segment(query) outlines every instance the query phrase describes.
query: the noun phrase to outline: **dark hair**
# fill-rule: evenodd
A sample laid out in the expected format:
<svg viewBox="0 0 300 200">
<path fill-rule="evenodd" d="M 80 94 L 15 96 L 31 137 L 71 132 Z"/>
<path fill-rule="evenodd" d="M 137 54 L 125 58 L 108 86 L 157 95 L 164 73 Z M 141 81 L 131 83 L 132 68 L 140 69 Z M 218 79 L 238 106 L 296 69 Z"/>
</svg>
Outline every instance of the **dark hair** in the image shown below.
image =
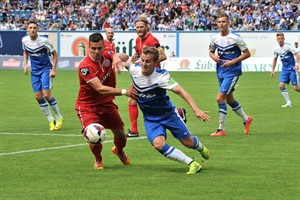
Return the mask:
<svg viewBox="0 0 300 200">
<path fill-rule="evenodd" d="M 94 33 L 90 35 L 89 38 L 89 42 L 97 42 L 105 40 L 104 39 L 101 33 Z"/>
<path fill-rule="evenodd" d="M 144 46 L 142 50 L 142 53 L 146 55 L 149 54 L 155 55 L 154 56 L 154 61 L 158 61 L 159 57 L 159 53 L 157 49 L 153 47 L 148 46 Z"/>
</svg>

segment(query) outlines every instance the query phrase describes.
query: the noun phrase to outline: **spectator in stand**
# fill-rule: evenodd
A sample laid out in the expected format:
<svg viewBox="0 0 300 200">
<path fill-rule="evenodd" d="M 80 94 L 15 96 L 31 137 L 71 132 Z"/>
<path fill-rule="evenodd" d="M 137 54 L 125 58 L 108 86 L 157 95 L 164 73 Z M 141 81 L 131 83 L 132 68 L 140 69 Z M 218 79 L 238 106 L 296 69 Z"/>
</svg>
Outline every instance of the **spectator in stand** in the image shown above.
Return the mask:
<svg viewBox="0 0 300 200">
<path fill-rule="evenodd" d="M 163 20 L 162 24 L 171 22 L 173 19 L 176 25 L 178 21 L 183 20 L 185 24 L 181 24 L 176 30 L 215 30 L 217 26 L 211 26 L 211 21 L 210 17 L 216 17 L 216 13 L 220 10 L 224 10 L 232 22 L 231 29 L 240 28 L 238 24 L 244 25 L 243 19 L 247 18 L 247 24 L 250 25 L 254 19 L 256 26 L 255 30 L 270 30 L 271 17 L 275 17 L 276 26 L 276 30 L 282 29 L 279 22 L 283 18 L 290 19 L 283 25 L 283 29 L 292 30 L 300 29 L 300 5 L 298 0 L 276 0 L 272 1 L 262 0 L 251 1 L 247 0 L 242 1 L 230 0 L 194 0 L 186 1 L 182 0 L 166 1 L 148 1 L 144 4 L 139 1 L 123 0 L 118 2 L 118 7 L 116 1 L 101 1 L 96 5 L 93 0 L 81 1 L 67 0 L 43 1 L 43 10 L 41 4 L 42 0 L 31 0 L 22 4 L 17 4 L 13 2 L 11 4 L 7 3 L 2 3 L 2 18 L 6 23 L 8 18 L 11 18 L 12 23 L 14 22 L 13 15 L 14 10 L 23 10 L 25 19 L 30 19 L 38 13 L 43 12 L 45 16 L 45 26 L 47 26 L 49 21 L 53 21 L 52 15 L 46 16 L 54 11 L 61 17 L 68 12 L 70 20 L 74 16 L 78 16 L 74 22 L 76 26 L 80 27 L 87 17 L 91 21 L 96 21 L 98 22 L 87 26 L 90 29 L 103 30 L 102 25 L 105 19 L 109 19 L 109 27 L 117 27 L 121 24 L 123 30 L 132 30 L 132 26 L 127 22 L 136 20 L 136 17 L 143 13 L 147 13 L 149 17 L 149 23 L 152 30 L 159 30 L 155 24 L 159 24 L 161 18 Z M 204 26 L 196 26 L 200 17 Z M 64 25 L 61 25 L 61 29 L 69 30 Z M 184 15 L 190 13 L 190 18 Z M 170 30 L 173 30 L 172 24 Z M 44 23 L 40 19 L 39 22 Z M 21 22 L 18 22 L 20 27 Z M 205 19 L 202 17 L 206 15 Z"/>
</svg>

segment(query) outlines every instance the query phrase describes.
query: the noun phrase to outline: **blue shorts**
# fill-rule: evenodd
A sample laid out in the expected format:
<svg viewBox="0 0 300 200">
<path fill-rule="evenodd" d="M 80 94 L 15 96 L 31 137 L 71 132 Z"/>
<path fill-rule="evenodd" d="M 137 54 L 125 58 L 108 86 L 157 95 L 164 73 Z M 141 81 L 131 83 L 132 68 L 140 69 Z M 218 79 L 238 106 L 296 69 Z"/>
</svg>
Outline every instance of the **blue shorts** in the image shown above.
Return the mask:
<svg viewBox="0 0 300 200">
<path fill-rule="evenodd" d="M 37 92 L 43 90 L 48 90 L 52 89 L 52 77 L 51 79 L 49 75 L 51 70 L 52 69 L 47 69 L 45 70 L 44 70 L 36 72 L 32 72 L 31 75 L 32 89 L 33 87 L 34 92 Z"/>
<path fill-rule="evenodd" d="M 166 130 L 168 129 L 176 139 L 180 140 L 189 137 L 191 134 L 188 129 L 185 123 L 183 122 L 176 110 L 176 111 L 172 111 L 164 120 L 158 121 L 154 121 L 144 120 L 144 123 L 145 127 L 147 136 L 150 143 L 152 144 L 154 139 L 159 136 L 163 135 L 166 139 L 167 137 Z"/>
<path fill-rule="evenodd" d="M 240 76 L 232 76 L 230 77 L 222 78 L 218 78 L 220 89 L 219 91 L 220 93 L 228 95 L 229 94 L 235 90 L 234 87 L 238 81 L 239 77 Z"/>
<path fill-rule="evenodd" d="M 281 83 L 289 84 L 291 81 L 292 85 L 297 86 L 299 82 L 298 72 L 297 74 L 295 70 L 291 70 L 293 71 L 282 71 L 279 78 L 280 83 Z"/>
</svg>

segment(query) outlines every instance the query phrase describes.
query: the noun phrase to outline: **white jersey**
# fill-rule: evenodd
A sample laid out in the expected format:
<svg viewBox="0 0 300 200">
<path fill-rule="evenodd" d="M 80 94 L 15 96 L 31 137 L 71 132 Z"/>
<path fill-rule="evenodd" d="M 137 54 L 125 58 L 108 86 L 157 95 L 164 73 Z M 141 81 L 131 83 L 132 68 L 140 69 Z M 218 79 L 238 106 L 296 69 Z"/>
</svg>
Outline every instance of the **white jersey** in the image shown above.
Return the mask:
<svg viewBox="0 0 300 200">
<path fill-rule="evenodd" d="M 30 59 L 32 72 L 38 71 L 42 69 L 52 69 L 52 65 L 49 55 L 55 50 L 52 44 L 48 38 L 42 36 L 38 36 L 35 40 L 31 40 L 29 35 L 22 37 L 22 44 L 23 50 L 25 50 L 28 54 Z"/>
<path fill-rule="evenodd" d="M 145 119 L 154 121 L 161 120 L 166 117 L 169 112 L 174 111 L 175 107 L 166 93 L 166 90 L 170 90 L 179 84 L 169 76 L 171 75 L 164 69 L 155 68 L 155 69 L 151 75 L 147 76 L 142 75 L 141 68 L 139 65 L 132 65 L 129 67 L 129 71 L 132 78 L 135 89 L 138 91 L 139 95 L 137 101 L 139 106 L 143 113 Z"/>
<path fill-rule="evenodd" d="M 221 33 L 216 33 L 211 36 L 211 40 L 209 48 L 209 51 L 215 52 L 215 50 L 217 50 L 217 54 L 223 62 L 217 63 L 217 74 L 219 78 L 222 78 L 230 76 L 240 76 L 242 73 L 242 62 L 240 61 L 229 67 L 223 67 L 224 62 L 228 60 L 232 60 L 238 57 L 242 54 L 243 51 L 247 49 L 247 46 L 242 37 L 242 36 L 234 32 L 229 32 L 229 34 L 225 36 L 222 36 Z"/>
<path fill-rule="evenodd" d="M 279 46 L 275 47 L 274 54 L 274 58 L 277 59 L 279 55 L 282 63 L 282 70 L 286 71 L 290 71 L 294 70 L 295 62 L 294 54 L 296 53 L 296 50 L 292 47 L 293 46 L 287 43 L 283 43 L 285 44 L 281 47 L 278 45 Z"/>
</svg>

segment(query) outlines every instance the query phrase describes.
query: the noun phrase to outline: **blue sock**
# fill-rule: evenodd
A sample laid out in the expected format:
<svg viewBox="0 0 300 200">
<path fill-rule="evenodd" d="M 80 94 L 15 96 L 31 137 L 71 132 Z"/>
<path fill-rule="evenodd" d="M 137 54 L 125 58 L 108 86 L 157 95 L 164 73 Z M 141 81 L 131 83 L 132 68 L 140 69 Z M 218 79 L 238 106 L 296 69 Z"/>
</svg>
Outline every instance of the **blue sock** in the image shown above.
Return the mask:
<svg viewBox="0 0 300 200">
<path fill-rule="evenodd" d="M 48 105 L 48 104 L 44 98 L 40 100 L 38 100 L 38 103 L 40 107 L 47 107 Z"/>
<path fill-rule="evenodd" d="M 231 104 L 229 104 L 231 107 L 233 111 L 237 110 L 242 106 L 238 103 L 240 102 L 237 102 L 235 99 L 234 102 Z"/>
<path fill-rule="evenodd" d="M 165 144 L 159 152 L 166 157 L 173 152 L 175 148 L 167 144 Z"/>
<path fill-rule="evenodd" d="M 53 97 L 48 101 L 51 106 L 58 104 L 57 103 L 55 98 Z"/>
<path fill-rule="evenodd" d="M 227 115 L 227 107 L 225 102 L 221 103 L 218 104 L 219 108 L 219 112 L 224 114 Z"/>
</svg>

